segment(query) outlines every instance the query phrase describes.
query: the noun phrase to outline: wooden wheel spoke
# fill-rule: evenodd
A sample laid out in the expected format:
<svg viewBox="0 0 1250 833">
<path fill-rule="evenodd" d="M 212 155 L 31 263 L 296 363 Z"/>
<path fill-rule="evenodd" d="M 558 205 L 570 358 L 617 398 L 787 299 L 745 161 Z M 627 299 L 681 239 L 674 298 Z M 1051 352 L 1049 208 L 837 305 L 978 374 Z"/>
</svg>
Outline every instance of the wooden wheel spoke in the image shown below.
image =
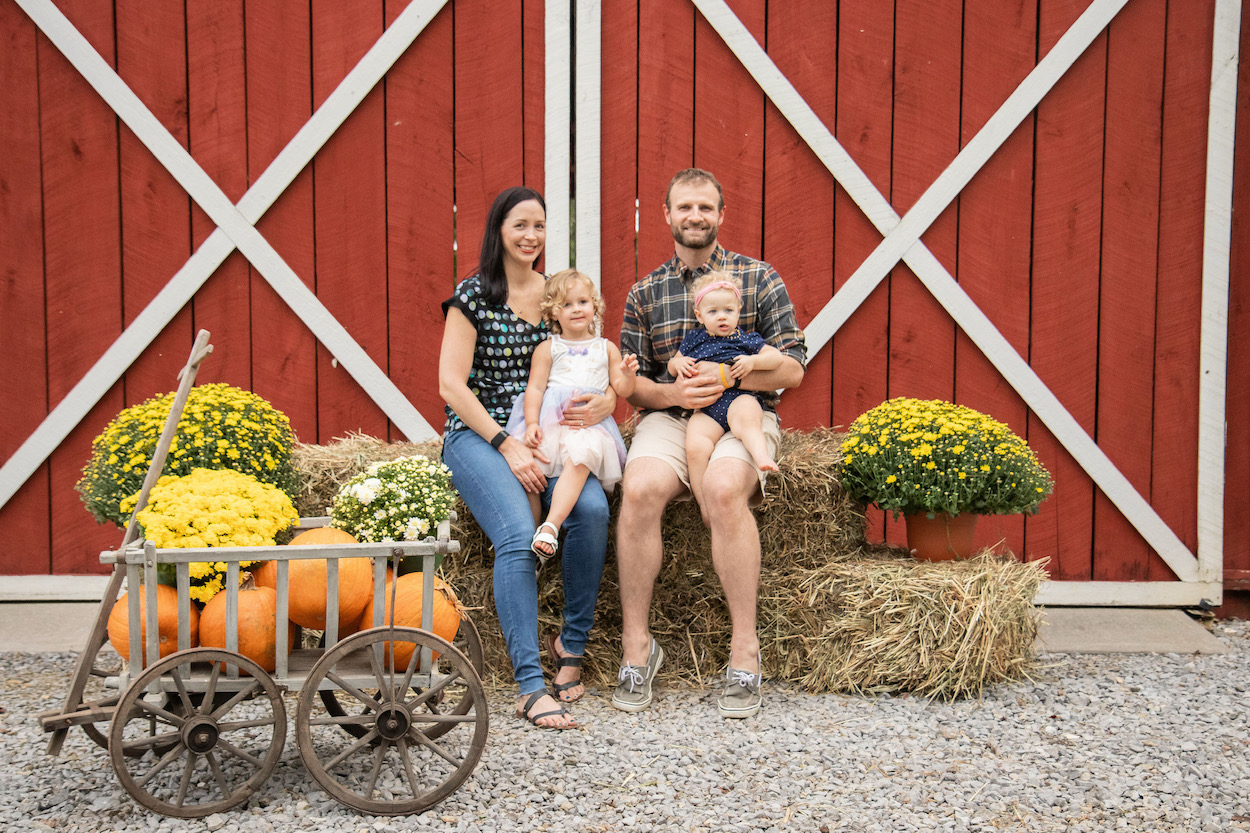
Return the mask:
<svg viewBox="0 0 1250 833">
<path fill-rule="evenodd" d="M 177 744 L 181 744 L 181 734 L 179 731 L 156 734 L 130 741 L 125 741 L 125 748 L 128 750 L 144 750 L 155 747 L 163 746 L 172 743 Z"/>
<path fill-rule="evenodd" d="M 227 722 L 217 723 L 219 732 L 223 734 L 227 732 L 231 732 L 243 729 L 257 728 L 267 726 L 272 726 L 275 722 L 272 716 L 267 718 L 259 718 L 251 720 Z"/>
<path fill-rule="evenodd" d="M 375 729 L 371 729 L 371 731 L 364 736 L 358 739 L 332 759 L 323 763 L 323 768 L 328 771 L 354 754 L 363 748 L 369 747 L 374 739 L 380 737 L 379 733 Z"/>
<path fill-rule="evenodd" d="M 174 669 L 170 674 L 175 684 L 178 695 L 183 707 L 183 712 L 188 715 L 196 713 L 196 709 L 186 688 L 184 679 L 178 669 Z"/>
<path fill-rule="evenodd" d="M 371 711 L 356 715 L 347 715 L 312 718 L 308 720 L 309 725 L 336 725 L 341 726 L 348 725 L 371 726 L 376 720 L 376 716 Z"/>
<path fill-rule="evenodd" d="M 338 675 L 332 672 L 327 672 L 327 678 L 334 682 L 344 691 L 350 694 L 362 703 L 366 707 L 376 711 L 382 708 L 381 704 L 375 696 L 369 694 L 349 683 Z"/>
<path fill-rule="evenodd" d="M 189 756 L 193 757 L 193 753 L 188 750 L 180 743 L 164 754 L 141 778 L 137 779 L 137 784 L 141 787 L 145 786 L 152 778 L 163 770 L 181 756 L 182 752 L 185 750 Z"/>
<path fill-rule="evenodd" d="M 216 757 L 209 750 L 205 755 L 206 760 L 220 791 L 223 798 L 230 797 L 231 791 Z"/>
<path fill-rule="evenodd" d="M 181 728 L 185 722 L 185 718 L 167 710 L 164 707 L 148 702 L 142 698 L 137 698 L 134 705 L 137 710 L 147 713 L 150 717 L 162 719 L 171 726 Z"/>
<path fill-rule="evenodd" d="M 430 712 L 413 714 L 414 722 L 420 722 L 425 724 L 440 725 L 452 725 L 464 723 L 473 723 L 477 721 L 477 716 L 472 714 L 454 714 L 446 713 Z"/>
<path fill-rule="evenodd" d="M 401 697 L 403 692 L 408 690 L 419 659 L 422 647 L 415 644 L 409 658 L 404 674 L 402 684 L 392 690 L 395 697 Z M 392 651 L 392 660 L 393 662 L 394 651 Z M 392 674 L 392 681 L 394 677 Z"/>
<path fill-rule="evenodd" d="M 459 669 L 452 669 L 451 673 L 443 677 L 436 683 L 432 686 L 421 691 L 418 695 L 407 702 L 407 705 L 415 705 L 424 704 L 433 697 L 443 692 L 451 683 L 460 678 L 461 675 Z"/>
<path fill-rule="evenodd" d="M 218 720 L 232 709 L 236 705 L 251 695 L 262 684 L 256 680 L 252 680 L 248 686 L 238 691 L 228 700 L 219 707 L 212 710 L 211 717 Z M 207 704 L 211 703 L 206 695 L 205 702 Z M 211 704 L 204 707 L 211 708 Z"/>
<path fill-rule="evenodd" d="M 374 765 L 366 789 L 363 794 L 367 797 L 372 797 L 376 789 L 377 781 L 381 773 L 386 750 L 389 745 L 389 741 L 385 741 L 377 745 L 374 752 Z"/>
<path fill-rule="evenodd" d="M 412 767 L 411 758 L 409 751 L 409 747 L 402 736 L 397 742 L 397 747 L 403 762 L 403 770 L 412 795 L 417 796 L 421 794 L 415 774 Z"/>
<path fill-rule="evenodd" d="M 219 678 L 222 671 L 222 666 L 218 663 L 212 663 L 209 677 L 203 699 L 201 703 L 201 708 L 210 711 L 212 710 L 212 704 L 215 698 L 216 689 Z"/>
<path fill-rule="evenodd" d="M 216 746 L 236 757 L 246 761 L 259 768 L 263 765 L 263 761 L 259 758 L 245 751 L 219 736 Z M 209 752 L 210 761 L 215 761 Z"/>
<path fill-rule="evenodd" d="M 386 688 L 386 671 L 380 663 L 378 659 L 378 645 L 371 645 L 367 650 L 370 667 L 376 679 L 380 691 Z M 391 664 L 393 665 L 393 650 L 392 653 L 392 660 Z"/>
<path fill-rule="evenodd" d="M 175 803 L 179 808 L 185 804 L 185 800 L 197 759 L 197 755 L 192 752 L 188 756 L 182 775 Z"/>
<path fill-rule="evenodd" d="M 457 768 L 463 763 L 463 759 L 455 756 L 433 741 L 431 740 L 418 730 L 410 729 L 406 736 L 419 744 L 432 751 Z"/>
</svg>

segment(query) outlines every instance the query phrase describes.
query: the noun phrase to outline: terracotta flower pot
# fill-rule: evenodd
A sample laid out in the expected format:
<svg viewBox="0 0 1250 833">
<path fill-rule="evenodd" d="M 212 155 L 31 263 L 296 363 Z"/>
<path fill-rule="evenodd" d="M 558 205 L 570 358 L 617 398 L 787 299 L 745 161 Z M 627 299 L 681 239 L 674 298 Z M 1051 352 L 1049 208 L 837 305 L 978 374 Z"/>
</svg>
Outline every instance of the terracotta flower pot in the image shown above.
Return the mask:
<svg viewBox="0 0 1250 833">
<path fill-rule="evenodd" d="M 941 561 L 970 557 L 973 553 L 973 542 L 978 514 L 963 514 L 954 516 L 939 514 L 932 518 L 923 513 L 905 515 L 908 547 L 917 559 L 929 561 Z"/>
</svg>

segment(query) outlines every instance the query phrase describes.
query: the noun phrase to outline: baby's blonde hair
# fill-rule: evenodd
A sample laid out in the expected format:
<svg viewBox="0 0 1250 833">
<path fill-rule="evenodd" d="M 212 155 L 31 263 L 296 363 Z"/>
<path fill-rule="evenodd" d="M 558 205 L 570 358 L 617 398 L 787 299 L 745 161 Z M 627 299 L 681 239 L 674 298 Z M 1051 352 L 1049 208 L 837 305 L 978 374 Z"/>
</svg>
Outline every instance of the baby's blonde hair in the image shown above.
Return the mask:
<svg viewBox="0 0 1250 833">
<path fill-rule="evenodd" d="M 574 269 L 566 269 L 555 274 L 547 280 L 540 305 L 540 315 L 549 325 L 553 333 L 560 334 L 561 328 L 556 318 L 556 311 L 574 285 L 579 282 L 584 283 L 592 296 L 594 308 L 594 334 L 598 334 L 602 328 L 606 305 L 590 278 Z"/>
<path fill-rule="evenodd" d="M 722 282 L 731 284 L 741 303 L 742 282 L 736 277 L 720 271 L 712 270 L 697 278 L 693 282 L 690 289 L 692 299 L 697 298 L 701 291 L 715 283 Z M 692 300 L 692 307 L 697 303 Z"/>
</svg>

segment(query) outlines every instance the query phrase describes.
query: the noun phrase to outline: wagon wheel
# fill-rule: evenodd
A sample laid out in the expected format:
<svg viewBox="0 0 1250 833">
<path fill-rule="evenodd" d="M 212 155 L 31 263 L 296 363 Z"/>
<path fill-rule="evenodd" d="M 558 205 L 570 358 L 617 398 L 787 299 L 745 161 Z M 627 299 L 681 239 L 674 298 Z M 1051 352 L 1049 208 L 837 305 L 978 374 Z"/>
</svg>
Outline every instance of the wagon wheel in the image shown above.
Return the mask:
<svg viewBox="0 0 1250 833">
<path fill-rule="evenodd" d="M 480 677 L 464 653 L 439 637 L 416 628 L 390 627 L 367 630 L 342 640 L 313 666 L 301 691 L 295 719 L 299 753 L 312 777 L 336 800 L 363 812 L 381 816 L 421 812 L 451 794 L 475 768 L 485 745 L 489 715 Z M 364 709 L 357 715 L 330 714 L 317 694 L 321 686 L 337 687 L 336 700 L 353 702 Z M 432 664 L 428 686 L 412 684 L 423 646 L 439 654 Z M 450 713 L 438 705 L 439 696 L 452 687 L 463 688 L 460 713 Z M 407 668 L 397 666 L 385 646 L 393 640 L 401 656 L 410 648 L 413 654 Z M 360 738 L 343 731 L 348 725 L 364 730 Z M 445 727 L 435 735 L 432 729 Z"/>
<path fill-rule="evenodd" d="M 480 679 L 484 674 L 484 653 L 479 633 L 471 619 L 462 614 L 456 637 L 451 644 L 465 654 Z M 448 685 L 427 708 L 433 713 L 460 715 L 467 714 L 472 705 L 472 698 L 466 684 L 463 680 Z M 319 693 L 326 710 L 331 716 L 342 717 L 347 713 L 341 704 L 335 691 L 331 689 L 322 689 Z M 449 723 L 433 723 L 420 728 L 429 739 L 439 738 L 456 724 Z M 341 728 L 358 739 L 366 734 L 367 730 L 357 723 L 342 723 Z M 364 712 L 371 710 L 367 704 L 360 709 Z M 347 698 L 349 702 L 356 698 Z"/>
<path fill-rule="evenodd" d="M 81 699 L 84 701 L 99 702 L 102 706 L 115 705 L 121 696 L 114 690 L 110 696 L 104 696 L 105 687 L 103 681 L 108 677 L 117 677 L 125 666 L 120 657 L 114 656 L 101 662 L 103 651 L 99 651 L 91 665 L 88 678 L 85 683 Z M 103 749 L 108 750 L 108 732 L 97 727 L 95 723 L 83 723 L 82 728 L 89 738 Z"/>
<path fill-rule="evenodd" d="M 245 802 L 272 773 L 281 756 L 286 732 L 286 714 L 281 692 L 270 676 L 253 661 L 228 651 L 200 648 L 177 652 L 152 665 L 124 691 L 108 735 L 111 762 L 124 788 L 145 807 L 171 817 L 196 818 L 229 809 Z M 173 710 L 146 698 L 146 690 L 163 679 L 175 687 L 168 697 L 178 704 Z M 218 691 L 223 682 L 221 662 L 238 666 L 241 677 L 230 686 L 242 685 L 238 691 Z M 203 683 L 203 693 L 187 690 L 193 673 L 197 683 Z"/>
</svg>

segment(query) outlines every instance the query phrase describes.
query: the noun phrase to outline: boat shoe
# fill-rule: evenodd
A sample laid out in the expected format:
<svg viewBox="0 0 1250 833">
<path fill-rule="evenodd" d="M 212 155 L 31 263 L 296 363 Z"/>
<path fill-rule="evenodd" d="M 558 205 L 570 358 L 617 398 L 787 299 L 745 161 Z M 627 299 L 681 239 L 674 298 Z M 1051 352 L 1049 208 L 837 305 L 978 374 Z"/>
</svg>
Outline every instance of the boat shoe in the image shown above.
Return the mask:
<svg viewBox="0 0 1250 833">
<path fill-rule="evenodd" d="M 652 701 L 652 683 L 664 659 L 664 652 L 655 639 L 651 638 L 648 660 L 643 667 L 634 666 L 627 662 L 621 667 L 618 675 L 619 681 L 612 698 L 612 705 L 618 709 L 629 712 L 639 712 L 648 708 Z"/>
<path fill-rule="evenodd" d="M 723 717 L 736 719 L 749 717 L 761 710 L 762 698 L 760 691 L 763 675 L 729 667 L 727 674 L 727 683 L 717 702 L 719 714 Z"/>
</svg>

